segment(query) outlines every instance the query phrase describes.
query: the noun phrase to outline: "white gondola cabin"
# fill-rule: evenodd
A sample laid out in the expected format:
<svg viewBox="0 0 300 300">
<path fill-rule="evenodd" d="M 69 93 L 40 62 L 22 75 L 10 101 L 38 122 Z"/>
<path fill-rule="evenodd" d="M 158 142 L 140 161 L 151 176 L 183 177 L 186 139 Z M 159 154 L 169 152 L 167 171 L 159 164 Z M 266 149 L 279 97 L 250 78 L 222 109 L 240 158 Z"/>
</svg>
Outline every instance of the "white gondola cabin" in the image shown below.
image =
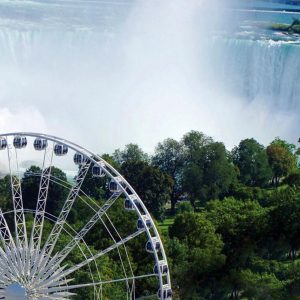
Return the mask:
<svg viewBox="0 0 300 300">
<path fill-rule="evenodd" d="M 7 145 L 7 141 L 6 138 L 0 138 L 0 150 L 2 150 L 6 149 Z"/>
<path fill-rule="evenodd" d="M 68 149 L 67 145 L 62 144 L 58 143 L 59 144 L 55 144 L 54 149 L 54 151 L 55 155 L 60 156 L 66 155 L 68 153 Z"/>
<path fill-rule="evenodd" d="M 116 177 L 112 179 L 111 180 L 109 183 L 109 191 L 113 193 L 118 193 L 122 191 L 120 184 L 121 183 L 121 179 L 118 177 Z"/>
<path fill-rule="evenodd" d="M 40 138 L 36 138 L 34 141 L 34 149 L 39 151 L 42 150 L 46 149 L 48 145 L 48 141 L 45 139 Z"/>
<path fill-rule="evenodd" d="M 76 165 L 81 165 L 87 162 L 87 157 L 82 154 L 77 152 L 77 153 L 74 154 L 73 160 Z"/>
<path fill-rule="evenodd" d="M 161 247 L 161 244 L 157 237 L 156 239 L 155 237 L 153 238 L 150 239 L 152 240 L 148 240 L 146 244 L 146 251 L 150 253 L 152 253 L 160 251 Z"/>
<path fill-rule="evenodd" d="M 139 201 L 135 195 L 127 195 L 129 196 L 125 199 L 124 204 L 124 206 L 125 210 L 132 211 L 136 210 L 135 209 L 134 204 L 133 206 L 133 202 L 137 207 L 139 210 L 141 206 Z"/>
<path fill-rule="evenodd" d="M 154 267 L 154 274 L 159 274 L 159 269 L 160 271 L 160 272 L 162 275 L 166 275 L 167 274 L 169 270 L 168 271 L 168 266 L 166 262 L 164 260 L 160 260 L 162 261 L 159 261 L 158 266 L 157 263 Z"/>
<path fill-rule="evenodd" d="M 134 211 L 135 209 L 133 205 L 132 200 L 128 198 L 126 198 L 124 202 L 124 206 L 125 210 L 130 211 Z"/>
<path fill-rule="evenodd" d="M 106 174 L 105 170 L 104 172 L 105 165 L 103 164 L 97 165 L 95 164 L 92 169 L 92 175 L 93 177 L 97 177 L 101 178 L 105 176 Z"/>
<path fill-rule="evenodd" d="M 27 145 L 27 138 L 23 136 L 15 136 L 13 140 L 13 144 L 16 149 L 20 149 L 26 147 Z"/>
<path fill-rule="evenodd" d="M 137 229 L 142 229 L 144 228 L 144 224 L 145 221 L 145 223 L 148 229 L 149 227 L 149 230 L 152 226 L 152 223 L 150 218 L 147 216 L 143 216 L 141 217 L 145 220 L 144 221 L 143 223 L 143 221 L 142 219 L 138 219 L 137 224 Z"/>
<path fill-rule="evenodd" d="M 172 291 L 172 290 L 169 285 L 162 285 L 164 286 L 160 289 L 159 289 L 157 294 L 158 298 L 159 299 L 163 299 L 165 300 L 172 299 L 173 292 Z"/>
</svg>

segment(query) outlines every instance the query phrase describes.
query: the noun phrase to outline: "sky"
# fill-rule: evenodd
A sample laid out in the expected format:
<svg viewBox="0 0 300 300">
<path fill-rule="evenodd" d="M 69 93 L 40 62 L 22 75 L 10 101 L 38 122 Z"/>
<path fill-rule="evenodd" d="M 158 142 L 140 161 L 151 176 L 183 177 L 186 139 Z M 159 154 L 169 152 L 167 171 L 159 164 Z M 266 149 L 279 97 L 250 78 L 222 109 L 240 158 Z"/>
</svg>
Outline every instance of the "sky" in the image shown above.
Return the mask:
<svg viewBox="0 0 300 300">
<path fill-rule="evenodd" d="M 137 143 L 146 151 L 152 153 L 156 144 L 168 137 L 179 139 L 189 130 L 199 130 L 225 143 L 229 149 L 237 144 L 242 138 L 253 137 L 266 144 L 279 134 L 291 138 L 290 130 L 296 123 L 297 116 L 290 112 L 274 111 L 268 104 L 257 99 L 249 103 L 236 94 L 232 93 L 215 77 L 216 69 L 212 69 L 212 58 L 218 47 L 212 40 L 212 30 L 226 25 L 230 17 L 229 10 L 219 2 L 199 0 L 149 1 L 58 1 L 8 1 L 0 3 L 0 93 L 0 132 L 25 131 L 49 133 L 76 142 L 97 153 L 111 152 L 129 143 Z"/>
</svg>

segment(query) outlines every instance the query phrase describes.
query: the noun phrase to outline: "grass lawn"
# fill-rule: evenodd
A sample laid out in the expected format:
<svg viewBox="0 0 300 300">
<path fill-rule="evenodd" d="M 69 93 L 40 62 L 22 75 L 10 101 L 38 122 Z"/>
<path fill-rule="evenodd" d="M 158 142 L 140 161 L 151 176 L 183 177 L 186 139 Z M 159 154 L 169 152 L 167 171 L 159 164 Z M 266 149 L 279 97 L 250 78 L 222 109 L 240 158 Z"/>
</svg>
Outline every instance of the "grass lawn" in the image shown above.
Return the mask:
<svg viewBox="0 0 300 300">
<path fill-rule="evenodd" d="M 174 219 L 173 217 L 171 218 L 166 218 L 163 222 L 159 222 L 158 225 L 158 227 L 163 234 L 169 233 L 168 232 L 169 225 L 170 226 L 174 223 Z"/>
</svg>

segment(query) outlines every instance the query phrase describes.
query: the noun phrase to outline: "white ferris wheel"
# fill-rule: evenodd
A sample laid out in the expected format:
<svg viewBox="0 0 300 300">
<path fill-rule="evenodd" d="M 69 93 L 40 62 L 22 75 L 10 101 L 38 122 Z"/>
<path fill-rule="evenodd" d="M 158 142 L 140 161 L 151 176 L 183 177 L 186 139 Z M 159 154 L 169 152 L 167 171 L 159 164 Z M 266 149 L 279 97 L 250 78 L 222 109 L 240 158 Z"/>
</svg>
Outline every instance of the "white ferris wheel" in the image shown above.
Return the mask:
<svg viewBox="0 0 300 300">
<path fill-rule="evenodd" d="M 172 299 L 172 294 L 169 270 L 163 245 L 153 220 L 144 204 L 132 187 L 113 167 L 99 156 L 78 145 L 61 138 L 43 134 L 18 132 L 0 135 L 0 168 L 1 180 L 7 183 L 9 205 L 4 208 L 0 198 L 0 299 L 18 300 L 33 299 L 141 299 Z M 97 201 L 82 188 L 88 178 L 102 184 L 106 190 L 102 199 Z M 46 210 L 50 204 L 49 195 L 58 188 L 65 191 L 65 197 L 57 207 L 59 211 L 55 214 Z M 23 193 L 24 185 L 30 180 L 37 183 L 36 188 L 31 195 L 31 205 L 27 205 Z M 57 177 L 53 171 L 56 167 L 63 170 L 69 168 L 71 164 L 74 171 L 67 181 Z M 123 226 L 114 214 L 117 208 L 122 210 L 121 217 L 130 221 Z M 70 220 L 76 207 L 78 221 L 75 226 Z M 28 171 L 31 164 L 37 167 Z M 118 288 L 119 294 L 113 294 Z M 94 247 L 94 242 L 99 245 Z"/>
</svg>

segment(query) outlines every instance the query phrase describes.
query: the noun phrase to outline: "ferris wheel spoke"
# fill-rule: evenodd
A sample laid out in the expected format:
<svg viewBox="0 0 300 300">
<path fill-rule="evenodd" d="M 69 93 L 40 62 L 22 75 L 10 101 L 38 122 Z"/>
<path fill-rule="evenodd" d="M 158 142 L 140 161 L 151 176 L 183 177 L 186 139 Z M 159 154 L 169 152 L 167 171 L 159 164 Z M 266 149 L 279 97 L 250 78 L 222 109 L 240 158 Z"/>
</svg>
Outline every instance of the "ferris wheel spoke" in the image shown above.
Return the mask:
<svg viewBox="0 0 300 300">
<path fill-rule="evenodd" d="M 39 266 L 42 270 L 49 259 L 59 237 L 71 209 L 80 191 L 81 186 L 85 178 L 91 164 L 90 159 L 88 161 L 81 165 L 74 185 L 73 185 L 65 202 L 57 220 L 42 250 L 37 263 L 36 263 L 32 273 L 34 277 L 34 274 Z"/>
<path fill-rule="evenodd" d="M 137 276 L 133 276 L 131 277 L 114 279 L 106 281 L 102 281 L 91 283 L 79 284 L 75 285 L 63 286 L 59 286 L 49 287 L 47 290 L 50 292 L 55 292 L 69 290 L 80 289 L 88 287 L 92 287 L 106 284 L 110 284 L 114 283 L 123 282 L 131 280 L 135 280 L 147 278 L 152 277 L 157 277 L 157 274 L 151 273 L 153 274 L 148 274 Z"/>
<path fill-rule="evenodd" d="M 68 266 L 66 265 L 65 265 L 61 267 L 58 265 L 56 269 L 52 264 L 47 264 L 45 268 L 42 272 L 40 272 L 36 278 L 35 282 L 37 282 L 42 279 L 40 278 L 42 277 L 46 279 L 50 276 L 54 276 L 58 274 L 62 271 Z M 83 250 L 82 247 L 79 243 L 78 247 L 85 260 L 89 259 Z M 88 251 L 91 256 L 93 255 L 90 249 L 84 240 L 80 241 Z M 101 281 L 101 275 L 100 275 L 98 266 L 94 261 L 96 270 L 98 277 Z M 98 295 L 98 298 L 96 299 L 101 299 L 99 298 L 101 293 L 102 295 L 102 291 L 101 286 L 99 290 L 94 292 Z M 90 265 L 89 263 L 88 266 L 92 279 L 93 282 L 95 282 Z M 63 279 L 65 283 L 73 280 L 71 279 Z M 57 257 L 58 253 L 56 253 L 53 258 L 55 259 Z M 68 234 L 71 236 L 69 232 Z"/>
<path fill-rule="evenodd" d="M 86 224 L 76 235 L 62 250 L 63 251 L 59 252 L 57 256 L 52 258 L 48 263 L 48 265 L 53 266 L 60 265 L 61 263 L 76 246 L 86 235 L 102 217 L 113 204 L 120 196 L 122 193 L 120 192 L 116 192 L 118 193 L 113 193 L 112 195 L 106 202 L 93 216 Z"/>
<path fill-rule="evenodd" d="M 60 279 L 65 277 L 80 269 L 88 264 L 93 261 L 94 261 L 110 252 L 115 249 L 123 245 L 129 241 L 135 238 L 141 234 L 145 232 L 145 229 L 141 229 L 121 240 L 101 251 L 78 264 L 64 271 L 59 273 L 58 275 L 52 276 L 49 278 L 44 280 L 39 284 L 36 286 L 39 288 L 44 287 L 48 287 L 54 284 L 54 285 L 58 283 Z"/>
<path fill-rule="evenodd" d="M 9 268 L 11 269 L 13 268 L 17 273 L 18 274 L 22 274 L 20 273 L 23 269 L 24 271 L 23 266 L 21 260 L 21 255 L 17 249 L 12 236 L 9 228 L 5 218 L 1 209 L 0 210 L 0 239 L 2 243 L 3 249 L 3 251 L 1 247 L 1 253 L 3 258 L 5 256 Z M 22 251 L 21 248 L 20 251 Z"/>
<path fill-rule="evenodd" d="M 11 280 L 15 280 L 17 279 L 15 275 L 13 270 L 9 267 L 7 261 L 1 261 L 0 264 L 1 271 L 0 278 L 0 284 L 6 284 L 10 282 Z"/>
<path fill-rule="evenodd" d="M 133 271 L 129 257 L 127 249 L 124 243 L 123 246 L 129 265 L 131 274 L 133 276 L 134 276 Z M 106 213 L 106 217 L 113 228 L 115 232 L 121 241 L 121 236 L 111 220 L 107 214 Z M 126 271 L 121 254 L 119 248 L 118 249 L 118 254 L 121 261 L 122 268 L 124 273 L 125 277 L 127 277 Z M 132 290 L 130 291 L 130 287 L 128 279 L 126 283 L 127 285 L 127 289 L 131 292 L 130 293 L 134 290 L 134 286 L 135 284 L 133 279 Z M 111 233 L 110 234 L 111 238 L 113 238 L 114 242 L 116 242 Z"/>
</svg>

